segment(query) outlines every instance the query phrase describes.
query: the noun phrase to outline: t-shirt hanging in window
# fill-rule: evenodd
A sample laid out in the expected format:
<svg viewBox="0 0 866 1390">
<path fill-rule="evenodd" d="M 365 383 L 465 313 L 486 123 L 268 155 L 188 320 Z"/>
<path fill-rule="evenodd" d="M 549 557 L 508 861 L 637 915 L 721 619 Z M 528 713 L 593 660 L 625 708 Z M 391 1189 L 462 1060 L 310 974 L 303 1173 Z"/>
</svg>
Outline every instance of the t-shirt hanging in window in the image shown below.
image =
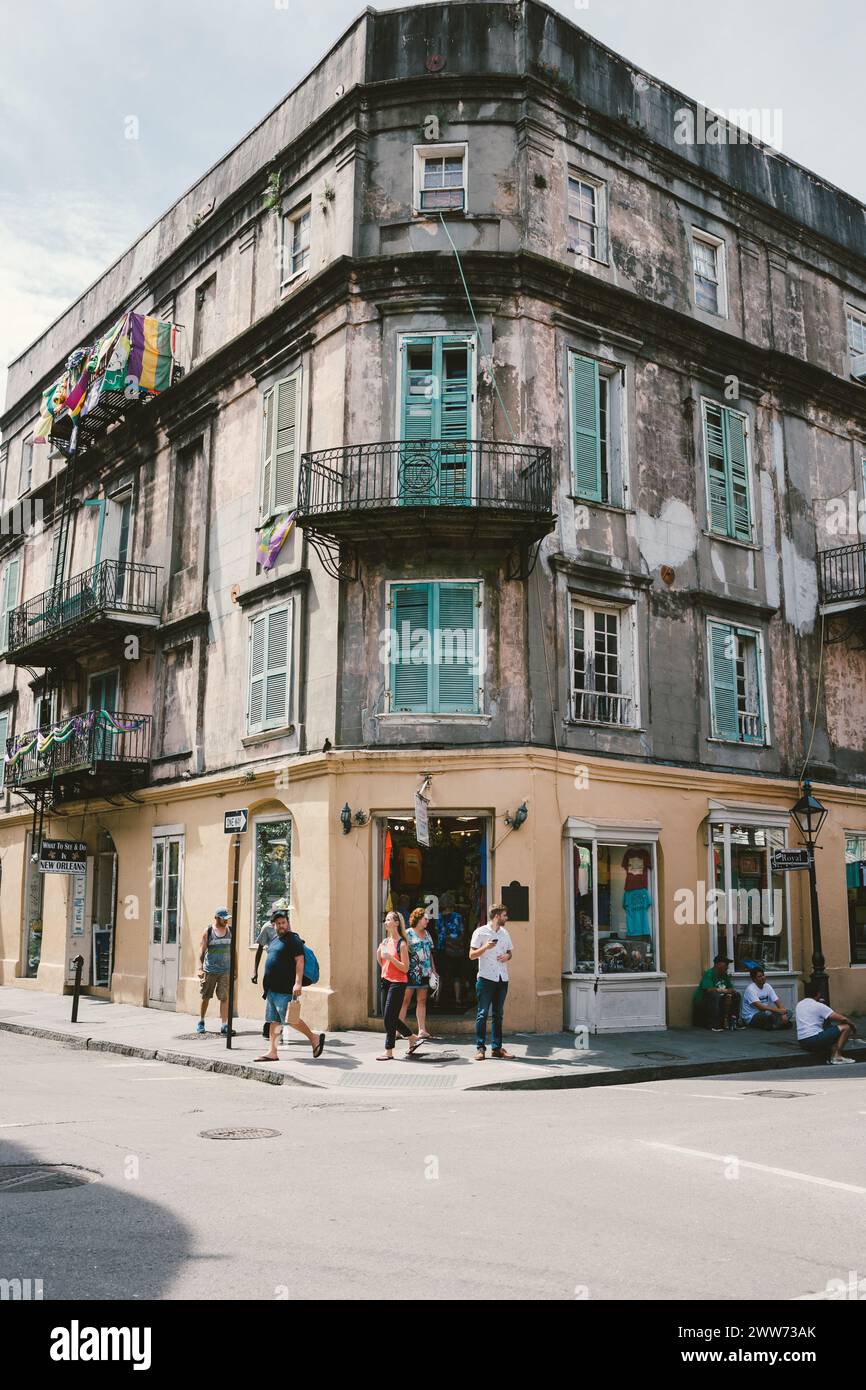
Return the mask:
<svg viewBox="0 0 866 1390">
<path fill-rule="evenodd" d="M 423 858 L 420 848 L 411 846 L 403 846 L 398 853 L 399 878 L 402 884 L 408 886 L 419 886 L 422 880 Z"/>
<path fill-rule="evenodd" d="M 648 881 L 651 864 L 651 854 L 649 850 L 643 847 L 629 846 L 622 857 L 621 865 L 626 871 L 626 881 L 624 887 L 624 891 L 628 892 L 639 889 L 647 889 L 649 885 Z"/>
</svg>

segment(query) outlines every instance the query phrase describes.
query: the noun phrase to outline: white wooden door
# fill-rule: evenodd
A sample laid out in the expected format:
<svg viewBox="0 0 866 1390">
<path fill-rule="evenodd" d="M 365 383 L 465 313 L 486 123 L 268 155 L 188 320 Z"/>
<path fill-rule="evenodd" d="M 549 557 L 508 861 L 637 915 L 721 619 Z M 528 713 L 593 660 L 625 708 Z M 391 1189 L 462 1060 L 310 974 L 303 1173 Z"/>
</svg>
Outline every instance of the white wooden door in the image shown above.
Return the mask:
<svg viewBox="0 0 866 1390">
<path fill-rule="evenodd" d="M 173 1007 L 176 1001 L 181 929 L 181 900 L 183 857 L 183 835 L 154 836 L 152 872 L 153 894 L 150 939 L 149 980 L 149 1001 L 152 1005 Z"/>
</svg>

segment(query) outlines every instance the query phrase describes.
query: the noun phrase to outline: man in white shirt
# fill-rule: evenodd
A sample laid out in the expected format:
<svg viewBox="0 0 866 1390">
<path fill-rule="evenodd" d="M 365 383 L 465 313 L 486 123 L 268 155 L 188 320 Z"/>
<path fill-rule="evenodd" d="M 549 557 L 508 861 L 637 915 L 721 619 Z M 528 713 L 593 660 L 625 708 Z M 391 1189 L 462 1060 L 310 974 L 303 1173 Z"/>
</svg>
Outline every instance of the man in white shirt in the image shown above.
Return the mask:
<svg viewBox="0 0 866 1390">
<path fill-rule="evenodd" d="M 856 1059 L 842 1055 L 842 1048 L 857 1029 L 849 1018 L 831 1009 L 825 1002 L 815 986 L 806 983 L 806 997 L 797 1004 L 795 1014 L 798 1044 L 806 1051 L 823 1057 L 830 1064 L 850 1064 Z"/>
<path fill-rule="evenodd" d="M 505 998 L 508 990 L 508 965 L 513 953 L 513 944 L 505 925 L 509 915 L 503 905 L 497 904 L 490 909 L 489 922 L 473 931 L 470 944 L 469 958 L 478 962 L 476 1032 L 476 1060 L 484 1060 L 486 1055 L 487 1018 L 492 1009 L 491 1042 L 491 1056 L 502 1059 L 512 1059 L 514 1055 L 507 1052 L 502 1045 L 502 1027 Z"/>
<path fill-rule="evenodd" d="M 767 983 L 764 970 L 760 967 L 754 967 L 750 972 L 751 982 L 744 991 L 741 1014 L 742 1020 L 747 1026 L 766 1029 L 790 1027 L 792 1022 L 772 986 Z"/>
</svg>

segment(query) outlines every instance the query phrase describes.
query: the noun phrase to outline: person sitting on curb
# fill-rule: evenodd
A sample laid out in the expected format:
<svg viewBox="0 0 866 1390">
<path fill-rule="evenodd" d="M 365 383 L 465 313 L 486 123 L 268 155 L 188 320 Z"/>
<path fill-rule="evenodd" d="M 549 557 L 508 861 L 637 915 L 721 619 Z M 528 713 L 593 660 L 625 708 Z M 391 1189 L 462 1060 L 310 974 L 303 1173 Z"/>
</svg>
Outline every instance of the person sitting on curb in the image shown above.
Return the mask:
<svg viewBox="0 0 866 1390">
<path fill-rule="evenodd" d="M 747 986 L 743 996 L 742 1017 L 748 1027 L 763 1029 L 778 1029 L 791 1027 L 793 1021 L 771 985 L 766 982 L 765 972 L 761 966 L 754 966 L 750 971 L 751 983 Z"/>
<path fill-rule="evenodd" d="M 286 1022 L 306 1037 L 311 1044 L 314 1059 L 321 1056 L 325 1041 L 325 1032 L 315 1035 L 300 1015 L 300 1001 L 303 987 L 304 949 L 300 938 L 291 930 L 285 909 L 277 909 L 273 914 L 272 919 L 277 935 L 268 950 L 263 981 L 263 985 L 267 1001 L 266 1020 L 270 1025 L 269 1052 L 255 1060 L 261 1062 L 278 1062 L 277 1041 Z"/>
<path fill-rule="evenodd" d="M 833 1010 L 825 1003 L 818 987 L 809 982 L 805 986 L 805 997 L 796 1005 L 795 1014 L 798 1044 L 804 1050 L 819 1057 L 830 1064 L 846 1064 L 855 1062 L 854 1058 L 843 1055 L 843 1048 L 850 1037 L 856 1033 L 856 1027 L 848 1017 Z"/>
<path fill-rule="evenodd" d="M 220 1008 L 222 1023 L 220 1031 L 224 1037 L 228 1032 L 228 1008 L 231 950 L 230 916 L 226 908 L 220 908 L 214 915 L 213 925 L 208 927 L 202 935 L 200 946 L 200 965 L 198 976 L 201 982 L 201 1001 L 200 1018 L 195 1029 L 198 1034 L 205 1034 L 205 1017 L 210 999 L 216 993 Z M 235 977 L 237 977 L 237 961 L 235 967 Z"/>
<path fill-rule="evenodd" d="M 729 1027 L 735 1027 L 739 1018 L 741 999 L 728 972 L 728 967 L 732 960 L 720 952 L 714 959 L 713 965 L 705 971 L 693 997 L 696 1021 L 702 1026 L 719 1033 Z"/>
</svg>

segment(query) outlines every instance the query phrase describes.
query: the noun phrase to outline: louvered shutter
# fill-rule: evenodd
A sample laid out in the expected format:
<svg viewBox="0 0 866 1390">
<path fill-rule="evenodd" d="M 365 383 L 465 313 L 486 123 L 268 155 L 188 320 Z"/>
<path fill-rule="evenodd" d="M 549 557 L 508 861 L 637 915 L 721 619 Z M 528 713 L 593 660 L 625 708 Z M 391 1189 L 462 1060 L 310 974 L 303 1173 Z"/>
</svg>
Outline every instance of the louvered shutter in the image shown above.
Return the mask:
<svg viewBox="0 0 866 1390">
<path fill-rule="evenodd" d="M 275 388 L 276 403 L 275 412 L 276 417 L 273 462 L 273 495 L 271 512 L 289 509 L 294 502 L 296 465 L 297 418 L 300 380 L 300 374 L 296 372 L 293 376 L 277 384 Z"/>
<path fill-rule="evenodd" d="M 7 564 L 4 576 L 3 591 L 2 613 L 0 620 L 0 651 L 7 651 L 9 643 L 9 637 L 10 615 L 17 603 L 18 592 L 19 558 L 13 558 Z"/>
<path fill-rule="evenodd" d="M 432 684 L 431 653 L 431 587 L 423 583 L 394 587 L 391 591 L 391 610 L 393 641 L 391 668 L 391 712 L 429 712 L 431 708 Z"/>
<path fill-rule="evenodd" d="M 264 615 L 253 620 L 250 629 L 249 686 L 248 711 L 248 723 L 250 731 L 254 732 L 262 727 L 264 699 L 266 643 L 268 616 Z"/>
<path fill-rule="evenodd" d="M 275 390 L 271 389 L 265 396 L 263 406 L 261 492 L 260 514 L 262 519 L 267 518 L 271 513 L 271 484 L 273 453 Z"/>
<path fill-rule="evenodd" d="M 730 410 L 724 410 L 726 452 L 730 485 L 731 510 L 733 527 L 732 534 L 736 539 L 751 540 L 752 532 L 749 497 L 747 440 L 746 435 L 746 422 L 742 416 Z"/>
<path fill-rule="evenodd" d="M 433 339 L 428 337 L 403 340 L 403 395 L 401 415 L 401 438 L 405 440 L 426 440 L 438 437 L 438 391 L 434 383 Z"/>
<path fill-rule="evenodd" d="M 725 535 L 730 534 L 729 497 L 729 472 L 727 464 L 725 427 L 721 408 L 713 405 L 705 407 L 705 443 L 708 477 L 708 505 L 710 530 Z"/>
<path fill-rule="evenodd" d="M 263 728 L 281 727 L 288 722 L 289 673 L 291 625 L 289 608 L 270 611 L 268 619 Z"/>
<path fill-rule="evenodd" d="M 9 719 L 8 712 L 5 712 L 0 715 L 0 787 L 2 787 L 5 781 L 5 758 L 7 750 L 6 743 L 8 736 L 8 729 Z"/>
<path fill-rule="evenodd" d="M 736 641 L 734 629 L 726 625 L 712 623 L 709 626 L 712 730 L 715 737 L 734 740 L 738 740 L 739 734 L 735 655 Z"/>
<path fill-rule="evenodd" d="M 441 366 L 439 370 L 440 418 L 440 438 L 444 441 L 461 441 L 470 439 L 470 416 L 471 394 L 470 367 L 472 356 L 469 346 L 465 341 L 456 342 L 440 339 Z M 440 464 L 440 499 L 446 503 L 468 501 L 469 465 L 469 451 L 454 451 L 447 449 L 442 452 Z"/>
<path fill-rule="evenodd" d="M 601 500 L 600 400 L 598 363 L 571 353 L 569 364 L 571 395 L 572 448 L 574 473 L 574 489 L 577 496 L 597 501 Z"/>
<path fill-rule="evenodd" d="M 478 587 L 474 585 L 442 584 L 436 586 L 437 612 L 433 630 L 438 640 L 436 654 L 439 658 L 434 671 L 434 708 L 437 713 L 473 713 L 477 711 L 480 671 L 477 648 L 478 634 Z"/>
</svg>

